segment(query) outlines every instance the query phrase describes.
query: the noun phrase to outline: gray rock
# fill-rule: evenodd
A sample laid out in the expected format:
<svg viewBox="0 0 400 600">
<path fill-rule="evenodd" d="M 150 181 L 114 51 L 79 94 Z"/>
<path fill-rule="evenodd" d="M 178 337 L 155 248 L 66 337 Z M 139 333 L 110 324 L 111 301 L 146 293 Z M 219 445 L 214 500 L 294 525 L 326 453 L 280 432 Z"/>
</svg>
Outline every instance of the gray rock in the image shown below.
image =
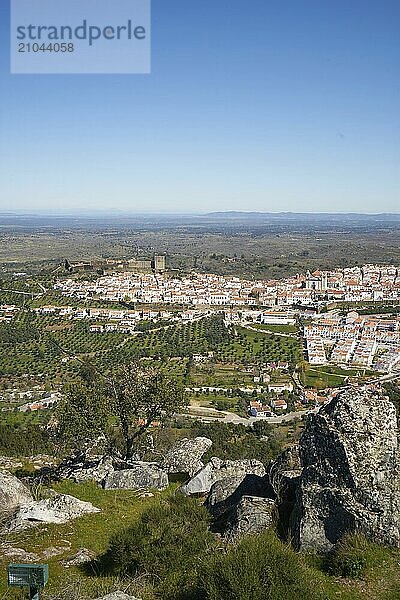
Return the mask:
<svg viewBox="0 0 400 600">
<path fill-rule="evenodd" d="M 265 498 L 248 496 L 243 496 L 232 512 L 229 519 L 223 536 L 231 540 L 239 536 L 251 534 L 257 534 L 262 532 L 271 527 L 276 517 L 276 506 L 275 501 L 269 498 Z"/>
<path fill-rule="evenodd" d="M 74 566 L 85 564 L 92 561 L 96 556 L 94 552 L 85 548 L 80 548 L 73 556 L 66 559 L 61 562 L 67 568 Z"/>
<path fill-rule="evenodd" d="M 197 437 L 193 439 L 184 438 L 175 444 L 166 454 L 161 463 L 161 466 L 169 473 L 188 473 L 191 477 L 202 468 L 204 467 L 201 458 L 209 449 L 212 445 L 212 441 L 210 439 L 203 437 Z"/>
<path fill-rule="evenodd" d="M 93 481 L 100 483 L 115 470 L 114 469 L 112 458 L 107 456 L 99 456 L 101 457 L 83 458 L 80 460 L 73 460 L 70 462 L 66 462 L 59 467 L 57 471 L 58 477 L 64 479 L 71 479 L 76 482 L 79 483 L 87 481 Z"/>
<path fill-rule="evenodd" d="M 291 480 L 296 479 L 300 476 L 302 470 L 300 462 L 299 449 L 298 445 L 294 445 L 283 452 L 271 463 L 268 470 L 269 480 L 276 496 L 279 502 L 285 501 L 287 495 Z"/>
<path fill-rule="evenodd" d="M 180 489 L 185 495 L 199 494 L 204 495 L 208 493 L 213 485 L 218 481 L 223 479 L 232 477 L 238 480 L 242 479 L 247 475 L 257 475 L 261 477 L 265 476 L 265 468 L 263 464 L 256 460 L 223 461 L 214 457 L 209 462 L 206 466 L 202 469 L 186 484 Z"/>
<path fill-rule="evenodd" d="M 292 517 L 292 538 L 297 548 L 327 551 L 347 532 L 362 532 L 368 539 L 400 547 L 400 470 L 398 432 L 395 407 L 387 398 L 368 388 L 345 390 L 308 420 L 300 441 L 300 457 L 303 469 L 300 479 L 296 502 Z"/>
<path fill-rule="evenodd" d="M 119 471 L 115 471 L 106 477 L 104 484 L 105 489 L 152 489 L 163 490 L 168 487 L 168 475 L 160 466 L 155 463 L 138 462 L 133 464 L 131 468 Z"/>
<path fill-rule="evenodd" d="M 70 550 L 70 546 L 64 547 L 66 546 L 53 546 L 45 549 L 42 553 L 42 559 L 46 560 L 53 557 L 62 555 L 69 551 Z"/>
<path fill-rule="evenodd" d="M 8 471 L 12 471 L 22 467 L 23 466 L 22 462 L 17 459 L 5 456 L 0 456 L 0 470 Z"/>
<path fill-rule="evenodd" d="M 1 555 L 4 557 L 13 559 L 14 561 L 25 562 L 29 563 L 30 562 L 37 562 L 40 560 L 40 556 L 34 553 L 28 552 L 21 548 L 16 548 L 5 545 L 0 546 Z"/>
<path fill-rule="evenodd" d="M 28 488 L 17 478 L 7 472 L 0 471 L 0 509 L 1 513 L 5 514 L 13 511 L 21 505 L 32 500 L 32 497 Z"/>
<path fill-rule="evenodd" d="M 87 466 L 83 468 L 76 470 L 71 476 L 72 479 L 78 483 L 88 481 L 94 481 L 100 483 L 109 475 L 114 471 L 112 460 L 110 457 L 102 457 L 97 463 L 92 466 Z"/>
<path fill-rule="evenodd" d="M 40 470 L 46 468 L 52 468 L 56 467 L 57 463 L 56 459 L 52 456 L 40 454 L 41 455 L 37 455 L 28 457 L 28 461 L 32 464 L 35 470 Z"/>
<path fill-rule="evenodd" d="M 87 514 L 92 513 L 100 512 L 100 509 L 94 507 L 91 503 L 82 501 L 72 496 L 59 494 L 50 498 L 38 501 L 31 501 L 20 506 L 11 520 L 5 527 L 8 532 L 20 531 L 43 523 L 53 523 L 60 524 Z"/>
<path fill-rule="evenodd" d="M 98 600 L 140 600 L 132 596 L 126 594 L 121 591 L 117 591 L 109 594 L 100 598 L 95 599 Z"/>
<path fill-rule="evenodd" d="M 276 498 L 277 509 L 280 516 L 281 531 L 286 535 L 289 533 L 289 524 L 296 500 L 298 487 L 300 483 L 301 467 L 300 463 L 299 448 L 297 445 L 287 449 L 273 461 L 268 468 L 268 474 L 274 497 Z"/>
<path fill-rule="evenodd" d="M 259 475 L 238 473 L 239 474 L 216 481 L 212 486 L 205 503 L 205 506 L 214 518 L 219 518 L 225 513 L 238 505 L 243 496 L 269 497 L 273 499 L 274 495 L 273 491 L 269 483 L 268 475 L 261 477 Z"/>
</svg>

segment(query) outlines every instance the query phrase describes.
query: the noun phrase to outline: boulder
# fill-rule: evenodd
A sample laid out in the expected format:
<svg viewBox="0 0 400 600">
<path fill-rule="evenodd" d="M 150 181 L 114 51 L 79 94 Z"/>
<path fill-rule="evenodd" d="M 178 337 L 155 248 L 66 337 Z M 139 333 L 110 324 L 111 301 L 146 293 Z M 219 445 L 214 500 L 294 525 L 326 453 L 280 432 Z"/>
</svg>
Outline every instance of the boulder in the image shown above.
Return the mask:
<svg viewBox="0 0 400 600">
<path fill-rule="evenodd" d="M 100 483 L 110 474 L 114 471 L 114 468 L 112 458 L 107 456 L 100 456 L 98 457 L 75 459 L 63 463 L 57 470 L 57 474 L 60 479 L 71 479 L 76 482 L 79 483 L 87 481 L 93 481 Z"/>
<path fill-rule="evenodd" d="M 300 482 L 301 468 L 299 452 L 299 447 L 296 445 L 287 449 L 272 462 L 268 469 L 269 480 L 275 497 L 280 520 L 281 532 L 285 537 L 289 535 L 290 520 L 296 500 L 297 490 Z"/>
<path fill-rule="evenodd" d="M 360 532 L 371 540 L 400 547 L 400 470 L 398 432 L 395 407 L 387 398 L 370 388 L 346 389 L 308 420 L 300 440 L 300 457 L 303 470 L 299 480 L 296 502 L 291 520 L 293 541 L 297 548 L 329 551 L 343 535 L 349 532 Z"/>
<path fill-rule="evenodd" d="M 93 462 L 93 464 L 88 464 L 81 468 L 77 469 L 71 474 L 71 478 L 78 483 L 88 481 L 94 481 L 100 483 L 109 475 L 114 471 L 114 469 L 111 457 L 102 457 L 98 460 Z"/>
<path fill-rule="evenodd" d="M 92 513 L 100 512 L 100 509 L 96 508 L 89 502 L 82 501 L 72 496 L 68 495 L 57 494 L 49 498 L 38 501 L 31 501 L 21 505 L 16 512 L 10 522 L 5 526 L 8 532 L 20 531 L 43 523 L 53 523 L 60 524 L 87 514 Z"/>
<path fill-rule="evenodd" d="M 231 541 L 239 536 L 251 534 L 257 534 L 262 532 L 271 527 L 275 519 L 276 511 L 276 505 L 274 500 L 267 498 L 248 496 L 243 496 L 231 513 L 224 532 L 224 536 Z"/>
<path fill-rule="evenodd" d="M 197 494 L 204 495 L 208 493 L 213 485 L 218 481 L 227 478 L 234 478 L 238 481 L 248 475 L 257 475 L 261 477 L 265 476 L 265 468 L 263 464 L 256 460 L 251 460 L 223 461 L 215 457 L 210 459 L 209 463 L 198 472 L 194 476 L 188 483 L 181 487 L 181 491 L 187 495 Z"/>
<path fill-rule="evenodd" d="M 279 502 L 285 502 L 291 487 L 293 492 L 292 482 L 298 479 L 301 473 L 301 468 L 299 450 L 298 445 L 294 445 L 283 452 L 271 463 L 268 469 L 269 480 L 273 490 Z"/>
<path fill-rule="evenodd" d="M 243 496 L 269 497 L 273 499 L 274 496 L 273 491 L 269 483 L 268 475 L 261 477 L 259 475 L 238 473 L 240 474 L 216 481 L 212 486 L 205 503 L 206 508 L 214 518 L 219 518 L 225 513 L 238 505 Z"/>
<path fill-rule="evenodd" d="M 210 439 L 203 437 L 197 437 L 193 439 L 183 438 L 168 451 L 161 462 L 161 466 L 169 473 L 186 473 L 191 477 L 202 468 L 204 467 L 201 458 L 209 449 L 212 445 L 212 441 Z"/>
<path fill-rule="evenodd" d="M 94 552 L 85 548 L 80 548 L 73 556 L 69 557 L 62 561 L 62 564 L 67 568 L 74 566 L 82 565 L 93 561 L 96 556 Z"/>
<path fill-rule="evenodd" d="M 132 464 L 131 468 L 119 471 L 115 471 L 106 477 L 104 484 L 105 489 L 150 489 L 163 490 L 168 487 L 168 474 L 156 463 L 137 462 Z"/>
<path fill-rule="evenodd" d="M 32 500 L 32 497 L 29 490 L 19 479 L 5 471 L 0 471 L 0 511 L 3 513 L 8 513 L 13 511 L 19 507 L 19 506 Z"/>
</svg>

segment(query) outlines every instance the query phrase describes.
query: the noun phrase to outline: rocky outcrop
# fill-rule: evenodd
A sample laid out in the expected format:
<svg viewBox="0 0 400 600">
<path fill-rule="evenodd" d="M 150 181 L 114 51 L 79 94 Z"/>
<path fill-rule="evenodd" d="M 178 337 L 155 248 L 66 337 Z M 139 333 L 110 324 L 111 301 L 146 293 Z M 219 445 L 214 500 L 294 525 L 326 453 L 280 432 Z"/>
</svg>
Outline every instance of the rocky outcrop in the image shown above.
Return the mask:
<svg viewBox="0 0 400 600">
<path fill-rule="evenodd" d="M 212 486 L 205 503 L 206 508 L 215 519 L 219 518 L 236 507 L 244 496 L 253 496 L 263 498 L 268 497 L 273 498 L 273 491 L 269 483 L 268 475 L 261 477 L 259 475 L 238 473 L 238 475 L 224 478 L 215 482 Z"/>
<path fill-rule="evenodd" d="M 287 449 L 270 464 L 268 470 L 268 478 L 273 491 L 273 495 L 276 499 L 276 505 L 279 516 L 280 533 L 283 537 L 288 538 L 290 533 L 289 529 L 290 525 L 290 519 L 296 500 L 296 496 L 301 474 L 301 468 L 299 452 L 299 447 L 296 445 Z"/>
<path fill-rule="evenodd" d="M 193 439 L 183 438 L 168 451 L 161 462 L 161 466 L 169 473 L 177 474 L 178 473 L 186 473 L 191 477 L 205 466 L 201 460 L 202 456 L 209 450 L 212 445 L 212 441 L 204 437 L 197 437 Z"/>
<path fill-rule="evenodd" d="M 43 560 L 47 560 L 56 556 L 59 556 L 64 554 L 70 550 L 70 546 L 50 546 L 42 551 L 41 556 Z"/>
<path fill-rule="evenodd" d="M 32 497 L 28 488 L 17 478 L 7 472 L 0 471 L 0 513 L 9 513 L 17 509 L 20 505 L 31 501 Z"/>
<path fill-rule="evenodd" d="M 268 471 L 269 481 L 279 503 L 287 502 L 289 496 L 293 497 L 298 480 L 302 470 L 300 462 L 299 449 L 298 445 L 294 445 L 283 452 L 270 464 Z"/>
<path fill-rule="evenodd" d="M 58 462 L 55 458 L 49 455 L 40 454 L 38 455 L 31 456 L 27 458 L 28 462 L 31 463 L 35 471 L 38 471 L 44 469 L 48 469 L 55 468 Z"/>
<path fill-rule="evenodd" d="M 327 551 L 347 532 L 361 532 L 369 539 L 400 547 L 400 472 L 398 432 L 395 408 L 389 400 L 372 389 L 362 388 L 345 390 L 316 414 L 310 417 L 300 440 L 300 458 L 303 469 L 299 482 L 296 502 L 292 517 L 292 538 L 297 548 Z"/>
<path fill-rule="evenodd" d="M 262 478 L 265 474 L 265 468 L 263 464 L 256 460 L 251 460 L 223 461 L 215 457 L 210 459 L 209 463 L 198 472 L 194 476 L 188 483 L 181 487 L 181 491 L 187 495 L 191 495 L 195 494 L 204 495 L 208 493 L 216 482 L 228 478 L 232 478 L 239 482 L 247 475 L 257 475 Z"/>
<path fill-rule="evenodd" d="M 106 477 L 104 484 L 105 489 L 129 489 L 133 490 L 144 489 L 149 489 L 164 490 L 168 485 L 168 474 L 156 463 L 137 462 L 132 464 L 131 468 L 119 471 L 115 471 Z"/>
<path fill-rule="evenodd" d="M 112 458 L 107 456 L 98 456 L 89 458 L 83 457 L 70 459 L 60 465 L 57 470 L 57 477 L 60 479 L 71 479 L 78 483 L 89 481 L 100 483 L 115 470 L 114 469 Z"/>
<path fill-rule="evenodd" d="M 219 475 L 229 472 L 231 475 L 217 480 L 212 486 L 205 502 L 205 506 L 213 517 L 212 529 L 229 539 L 248 533 L 259 533 L 271 525 L 275 506 L 274 493 L 263 465 L 257 461 L 227 461 L 220 465 Z M 261 475 L 252 473 L 251 470 L 258 471 Z"/>
<path fill-rule="evenodd" d="M 23 467 L 23 463 L 19 460 L 15 458 L 4 456 L 0 456 L 0 471 L 13 471 L 15 470 Z"/>
<path fill-rule="evenodd" d="M 252 496 L 243 496 L 231 512 L 225 528 L 224 535 L 228 540 L 233 540 L 239 536 L 251 534 L 255 534 L 263 532 L 271 526 L 276 518 L 276 504 L 274 500 L 269 498 L 256 497 Z"/>
<path fill-rule="evenodd" d="M 87 514 L 92 513 L 100 512 L 100 509 L 96 508 L 89 502 L 85 502 L 69 495 L 55 494 L 53 497 L 38 501 L 31 501 L 20 505 L 13 517 L 6 525 L 5 529 L 9 532 L 20 531 L 44 523 L 53 523 L 60 524 Z"/>
<path fill-rule="evenodd" d="M 34 562 L 39 562 L 40 558 L 39 554 L 28 552 L 21 548 L 15 548 L 6 544 L 0 546 L 0 553 L 3 558 L 12 559 L 13 562 L 27 563 Z"/>
</svg>

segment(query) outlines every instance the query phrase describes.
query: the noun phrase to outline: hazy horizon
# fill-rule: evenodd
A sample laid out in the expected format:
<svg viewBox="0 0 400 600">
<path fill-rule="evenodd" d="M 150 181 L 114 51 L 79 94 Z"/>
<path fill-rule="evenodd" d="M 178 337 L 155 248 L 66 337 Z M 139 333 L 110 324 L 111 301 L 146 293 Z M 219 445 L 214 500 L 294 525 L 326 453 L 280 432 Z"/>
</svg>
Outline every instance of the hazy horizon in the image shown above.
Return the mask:
<svg viewBox="0 0 400 600">
<path fill-rule="evenodd" d="M 14 215 L 45 216 L 78 216 L 82 215 L 89 216 L 152 216 L 171 216 L 200 217 L 216 215 L 220 215 L 269 216 L 283 216 L 287 215 L 300 216 L 304 215 L 315 216 L 357 216 L 361 217 L 388 216 L 400 217 L 400 211 L 394 211 L 388 212 L 384 211 L 374 212 L 348 211 L 270 211 L 243 210 L 245 209 L 214 211 L 177 211 L 167 210 L 132 211 L 125 209 L 61 209 L 23 209 L 25 208 L 4 210 L 0 206 L 0 216 Z"/>
</svg>

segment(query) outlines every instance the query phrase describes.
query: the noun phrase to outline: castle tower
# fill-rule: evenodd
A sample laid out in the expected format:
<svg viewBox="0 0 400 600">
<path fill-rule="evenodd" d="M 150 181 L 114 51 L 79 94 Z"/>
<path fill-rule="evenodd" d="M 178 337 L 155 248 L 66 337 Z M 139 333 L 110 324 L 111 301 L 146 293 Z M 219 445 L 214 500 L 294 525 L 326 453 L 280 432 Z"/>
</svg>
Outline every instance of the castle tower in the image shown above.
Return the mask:
<svg viewBox="0 0 400 600">
<path fill-rule="evenodd" d="M 152 266 L 153 270 L 158 271 L 165 271 L 166 267 L 166 261 L 165 256 L 159 255 L 154 255 L 152 262 Z"/>
</svg>

